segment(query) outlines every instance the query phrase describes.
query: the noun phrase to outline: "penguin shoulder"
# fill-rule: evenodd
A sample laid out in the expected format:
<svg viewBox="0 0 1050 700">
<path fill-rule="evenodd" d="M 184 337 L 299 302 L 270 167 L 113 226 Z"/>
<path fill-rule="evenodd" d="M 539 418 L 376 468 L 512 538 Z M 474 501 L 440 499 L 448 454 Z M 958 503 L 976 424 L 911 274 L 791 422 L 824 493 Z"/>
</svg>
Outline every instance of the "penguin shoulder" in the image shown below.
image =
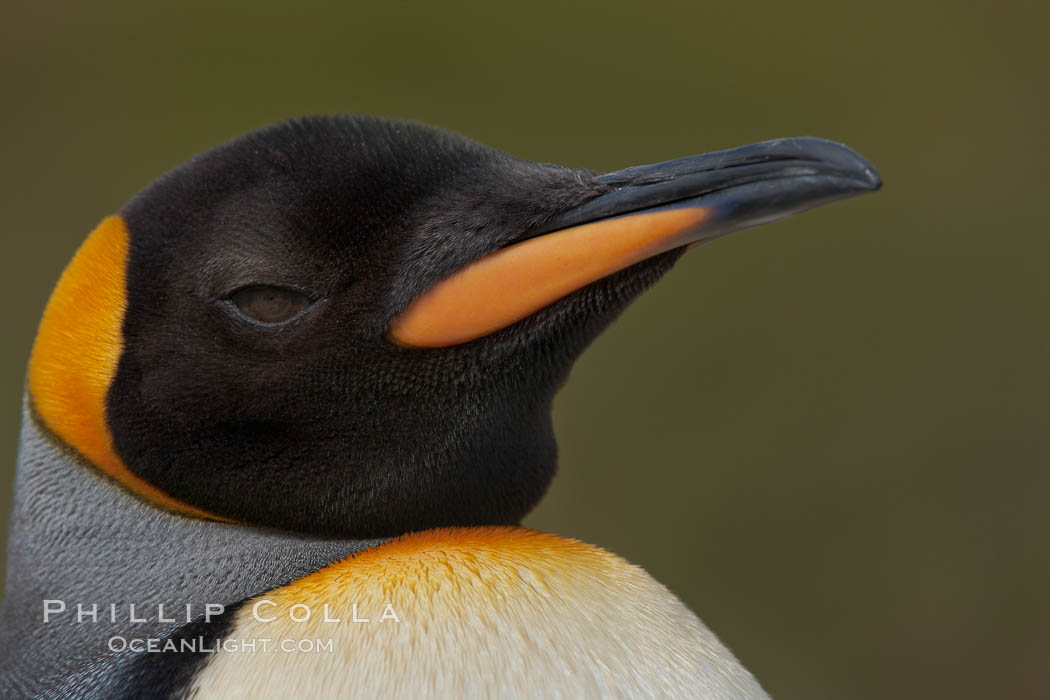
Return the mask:
<svg viewBox="0 0 1050 700">
<path fill-rule="evenodd" d="M 193 683 L 194 697 L 278 697 L 288 695 L 323 697 L 657 696 L 766 697 L 755 680 L 682 602 L 640 568 L 601 548 L 551 534 L 515 527 L 443 528 L 406 535 L 361 552 L 244 603 L 235 613 L 223 648 L 208 661 Z"/>
</svg>

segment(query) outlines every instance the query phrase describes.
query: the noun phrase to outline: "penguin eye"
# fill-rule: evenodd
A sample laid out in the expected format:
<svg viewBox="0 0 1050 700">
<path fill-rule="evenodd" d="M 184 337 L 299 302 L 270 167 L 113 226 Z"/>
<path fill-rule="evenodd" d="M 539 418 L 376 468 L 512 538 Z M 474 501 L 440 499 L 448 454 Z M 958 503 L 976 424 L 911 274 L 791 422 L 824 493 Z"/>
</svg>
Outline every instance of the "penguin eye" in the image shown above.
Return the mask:
<svg viewBox="0 0 1050 700">
<path fill-rule="evenodd" d="M 229 301 L 242 315 L 255 322 L 267 325 L 281 324 L 296 318 L 312 304 L 311 300 L 303 294 L 291 289 L 269 286 L 249 286 L 236 291 L 229 297 Z"/>
</svg>

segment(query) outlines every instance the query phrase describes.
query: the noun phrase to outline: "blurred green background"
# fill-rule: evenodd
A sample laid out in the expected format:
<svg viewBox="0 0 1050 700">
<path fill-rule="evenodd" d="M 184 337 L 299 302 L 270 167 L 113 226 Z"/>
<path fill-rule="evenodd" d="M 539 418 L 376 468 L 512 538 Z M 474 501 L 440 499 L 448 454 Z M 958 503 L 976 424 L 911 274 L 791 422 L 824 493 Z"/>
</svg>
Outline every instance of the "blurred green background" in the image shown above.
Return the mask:
<svg viewBox="0 0 1050 700">
<path fill-rule="evenodd" d="M 92 225 L 161 173 L 203 149 L 275 120 L 303 114 L 352 111 L 416 119 L 457 131 L 523 158 L 608 170 L 781 136 L 816 135 L 847 142 L 870 158 L 886 178 L 883 192 L 725 239 L 689 255 L 586 353 L 555 406 L 562 451 L 560 476 L 527 524 L 598 543 L 642 565 L 681 596 L 778 698 L 1044 697 L 1050 676 L 1050 322 L 1050 205 L 1050 47 L 1046 3 L 1000 2 L 615 2 L 324 3 L 182 2 L 164 9 L 131 2 L 6 3 L 0 12 L 2 288 L 7 328 L 0 352 L 0 502 L 7 513 L 25 365 L 38 316 L 63 265 Z"/>
</svg>

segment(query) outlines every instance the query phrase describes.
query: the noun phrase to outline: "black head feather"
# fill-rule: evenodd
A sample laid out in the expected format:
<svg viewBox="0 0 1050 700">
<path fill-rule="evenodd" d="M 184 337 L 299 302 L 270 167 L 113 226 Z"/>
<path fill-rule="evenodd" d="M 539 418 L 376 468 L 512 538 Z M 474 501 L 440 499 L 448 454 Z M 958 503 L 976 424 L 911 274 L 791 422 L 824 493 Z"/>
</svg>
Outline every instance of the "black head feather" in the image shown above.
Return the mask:
<svg viewBox="0 0 1050 700">
<path fill-rule="evenodd" d="M 476 258 L 526 236 L 559 214 L 611 189 L 589 172 L 523 161 L 449 133 L 414 123 L 345 116 L 303 119 L 273 126 L 214 149 L 173 170 L 137 195 L 122 212 L 130 232 L 124 352 L 107 398 L 107 414 L 117 451 L 132 471 L 182 501 L 234 520 L 315 534 L 372 537 L 437 526 L 519 522 L 543 495 L 555 471 L 556 449 L 550 415 L 552 397 L 582 350 L 637 294 L 669 268 L 679 252 L 658 256 L 601 280 L 492 335 L 452 348 L 408 350 L 386 340 L 388 324 L 421 292 Z M 283 326 L 263 326 L 238 315 L 228 300 L 233 292 L 256 284 L 295 289 L 313 302 L 306 312 Z"/>
</svg>

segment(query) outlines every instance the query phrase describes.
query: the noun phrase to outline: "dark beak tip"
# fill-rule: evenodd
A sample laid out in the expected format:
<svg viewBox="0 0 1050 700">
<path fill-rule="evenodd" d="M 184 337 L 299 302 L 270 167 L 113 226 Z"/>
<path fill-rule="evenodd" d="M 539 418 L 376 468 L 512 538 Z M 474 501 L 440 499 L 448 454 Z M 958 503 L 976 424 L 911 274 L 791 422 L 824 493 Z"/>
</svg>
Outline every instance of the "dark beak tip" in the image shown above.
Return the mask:
<svg viewBox="0 0 1050 700">
<path fill-rule="evenodd" d="M 767 147 L 770 154 L 784 155 L 796 153 L 805 154 L 816 162 L 822 162 L 832 170 L 836 170 L 851 177 L 866 191 L 878 191 L 883 183 L 881 176 L 871 162 L 851 147 L 835 141 L 814 137 L 795 137 L 764 142 L 758 145 Z"/>
<path fill-rule="evenodd" d="M 870 191 L 878 191 L 883 186 L 883 181 L 879 173 L 872 167 L 868 167 L 864 172 L 867 177 L 870 184 Z"/>
</svg>

